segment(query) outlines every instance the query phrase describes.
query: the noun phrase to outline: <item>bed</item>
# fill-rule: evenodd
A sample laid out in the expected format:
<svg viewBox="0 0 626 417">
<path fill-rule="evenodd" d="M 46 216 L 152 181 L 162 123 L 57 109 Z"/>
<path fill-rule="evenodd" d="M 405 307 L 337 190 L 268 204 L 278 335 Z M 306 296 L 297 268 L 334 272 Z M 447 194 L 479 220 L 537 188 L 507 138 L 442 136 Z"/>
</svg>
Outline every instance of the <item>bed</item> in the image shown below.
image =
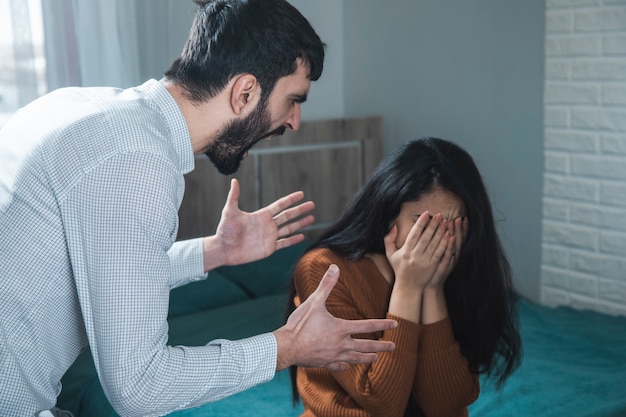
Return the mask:
<svg viewBox="0 0 626 417">
<path fill-rule="evenodd" d="M 316 224 L 306 230 L 307 241 L 277 252 L 266 259 L 234 267 L 224 267 L 210 272 L 206 280 L 175 289 L 170 295 L 170 344 L 202 345 L 215 338 L 237 339 L 275 329 L 284 323 L 288 284 L 293 266 L 308 244 L 338 214 L 379 161 L 382 154 L 382 120 L 379 116 L 303 122 L 299 132 L 289 132 L 282 138 L 263 142 L 252 151 L 236 176 L 240 180 L 242 192 L 240 206 L 249 211 L 265 205 L 283 195 L 299 189 L 316 202 Z M 470 417 L 540 416 L 545 417 L 626 417 L 626 317 L 612 317 L 588 311 L 540 306 L 522 298 L 519 304 L 524 356 L 522 366 L 510 379 L 501 392 L 483 381 L 481 397 L 470 407 Z M 179 240 L 213 233 L 226 197 L 230 178 L 217 175 L 208 160 L 198 157 L 195 171 L 186 176 L 186 192 L 180 211 Z M 302 411 L 301 405 L 292 405 L 289 374 L 282 370 L 269 382 L 217 402 L 173 413 L 172 417 L 209 417 L 252 416 L 295 417 Z M 76 417 L 117 417 L 104 395 L 87 348 L 65 375 L 58 406 L 73 412 Z"/>
</svg>

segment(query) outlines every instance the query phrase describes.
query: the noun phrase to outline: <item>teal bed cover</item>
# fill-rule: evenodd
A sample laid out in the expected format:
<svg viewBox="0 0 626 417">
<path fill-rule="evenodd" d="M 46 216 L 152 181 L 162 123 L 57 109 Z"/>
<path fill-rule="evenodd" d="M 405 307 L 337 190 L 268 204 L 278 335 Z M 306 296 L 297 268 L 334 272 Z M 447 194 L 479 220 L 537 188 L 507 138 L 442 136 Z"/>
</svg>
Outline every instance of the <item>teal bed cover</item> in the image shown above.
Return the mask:
<svg viewBox="0 0 626 417">
<path fill-rule="evenodd" d="M 562 307 L 550 308 L 521 299 L 519 304 L 520 322 L 524 353 L 522 364 L 500 392 L 483 379 L 480 398 L 470 407 L 470 417 L 626 417 L 626 318 Z M 170 344 L 202 345 L 215 338 L 237 339 L 275 329 L 284 323 L 287 285 L 293 265 L 304 249 L 303 244 L 278 252 L 268 259 L 241 266 L 224 268 L 211 273 L 209 279 L 173 290 L 170 305 Z M 289 372 L 281 371 L 269 382 L 214 403 L 172 413 L 170 417 L 236 417 L 247 416 L 296 417 L 302 412 L 302 404 L 292 405 Z M 87 349 L 65 375 L 58 406 L 73 412 L 76 417 L 118 417 L 107 401 L 97 378 L 90 355 Z"/>
</svg>

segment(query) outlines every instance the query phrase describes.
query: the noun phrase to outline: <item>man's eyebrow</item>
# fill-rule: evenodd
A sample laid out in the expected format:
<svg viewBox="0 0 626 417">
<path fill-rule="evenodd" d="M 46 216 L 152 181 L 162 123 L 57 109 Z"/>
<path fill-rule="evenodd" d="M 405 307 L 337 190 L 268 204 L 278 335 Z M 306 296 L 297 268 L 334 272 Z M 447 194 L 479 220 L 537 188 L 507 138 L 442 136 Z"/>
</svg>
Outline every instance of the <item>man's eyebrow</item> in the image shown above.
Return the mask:
<svg viewBox="0 0 626 417">
<path fill-rule="evenodd" d="M 292 96 L 292 99 L 296 102 L 301 104 L 307 101 L 307 94 L 296 94 Z"/>
</svg>

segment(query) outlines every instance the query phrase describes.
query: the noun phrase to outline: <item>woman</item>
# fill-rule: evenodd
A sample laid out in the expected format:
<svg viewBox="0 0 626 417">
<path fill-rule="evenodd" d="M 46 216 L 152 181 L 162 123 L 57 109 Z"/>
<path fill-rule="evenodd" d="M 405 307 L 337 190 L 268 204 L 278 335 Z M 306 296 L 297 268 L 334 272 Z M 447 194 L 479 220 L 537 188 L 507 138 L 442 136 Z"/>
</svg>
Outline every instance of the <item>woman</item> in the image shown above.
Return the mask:
<svg viewBox="0 0 626 417">
<path fill-rule="evenodd" d="M 480 174 L 471 156 L 456 144 L 438 138 L 425 138 L 406 142 L 389 155 L 378 167 L 336 223 L 307 250 L 295 268 L 290 310 L 310 296 L 330 263 L 340 267 L 340 280 L 326 302 L 330 314 L 347 319 L 376 318 L 388 317 L 398 321 L 399 327 L 379 334 L 357 336 L 392 341 L 397 345 L 394 352 L 379 354 L 377 362 L 367 365 L 353 365 L 347 371 L 336 372 L 315 368 L 292 368 L 292 379 L 298 380 L 294 390 L 294 399 L 302 398 L 305 416 L 428 416 L 468 416 L 467 408 L 479 395 L 479 374 L 488 374 L 500 387 L 518 366 L 521 358 L 521 347 L 510 267 L 497 235 L 491 205 Z"/>
</svg>

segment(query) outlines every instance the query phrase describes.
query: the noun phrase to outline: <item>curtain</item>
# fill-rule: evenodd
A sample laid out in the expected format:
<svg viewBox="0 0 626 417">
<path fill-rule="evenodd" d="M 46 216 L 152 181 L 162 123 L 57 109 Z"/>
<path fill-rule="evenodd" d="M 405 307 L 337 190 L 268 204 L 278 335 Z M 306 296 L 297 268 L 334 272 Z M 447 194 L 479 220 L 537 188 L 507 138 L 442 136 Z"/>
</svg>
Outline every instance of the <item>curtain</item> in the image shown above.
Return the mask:
<svg viewBox="0 0 626 417">
<path fill-rule="evenodd" d="M 44 28 L 45 56 L 47 65 L 46 74 L 48 89 L 51 91 L 61 87 L 81 85 L 80 65 L 78 58 L 79 54 L 75 24 L 74 0 L 57 0 L 53 1 L 42 0 Z"/>
<path fill-rule="evenodd" d="M 17 94 L 18 99 L 17 103 L 19 107 L 37 97 L 37 78 L 35 64 L 35 54 L 33 42 L 33 33 L 32 33 L 29 2 L 22 0 L 10 0 L 10 13 L 12 24 L 13 49 L 15 66 L 15 82 L 18 87 Z"/>
<path fill-rule="evenodd" d="M 125 88 L 143 83 L 148 78 L 160 78 L 171 62 L 179 55 L 188 32 L 196 8 L 192 0 L 38 0 L 42 2 L 47 68 L 47 82 L 50 90 L 68 85 L 85 86 L 111 86 Z"/>
<path fill-rule="evenodd" d="M 110 86 L 126 88 L 140 83 L 139 52 L 136 17 L 136 2 L 127 0 L 41 0 L 44 20 L 47 68 L 47 80 L 50 89 L 71 85 L 86 86 Z"/>
<path fill-rule="evenodd" d="M 0 128 L 14 111 L 48 91 L 67 86 L 110 86 L 124 88 L 140 84 L 149 78 L 160 78 L 169 65 L 180 54 L 196 9 L 192 0 L 0 0 Z"/>
<path fill-rule="evenodd" d="M 0 128 L 15 110 L 31 101 L 46 90 L 42 54 L 41 12 L 38 0 L 0 0 Z"/>
</svg>

